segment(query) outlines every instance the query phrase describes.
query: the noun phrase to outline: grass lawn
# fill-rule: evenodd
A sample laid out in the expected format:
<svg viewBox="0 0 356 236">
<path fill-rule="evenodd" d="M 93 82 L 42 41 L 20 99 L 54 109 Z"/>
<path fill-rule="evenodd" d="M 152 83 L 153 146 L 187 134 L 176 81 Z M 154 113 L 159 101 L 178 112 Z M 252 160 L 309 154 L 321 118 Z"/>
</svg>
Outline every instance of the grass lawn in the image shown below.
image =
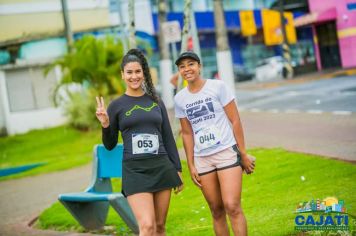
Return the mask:
<svg viewBox="0 0 356 236">
<path fill-rule="evenodd" d="M 81 132 L 69 127 L 63 126 L 49 129 L 31 131 L 26 134 L 0 138 L 0 168 L 8 168 L 37 163 L 46 163 L 41 166 L 28 171 L 22 172 L 18 174 L 0 177 L 1 180 L 16 178 L 54 171 L 67 169 L 87 163 L 91 162 L 92 152 L 94 144 L 101 143 L 101 130 L 96 130 L 88 132 Z"/>
<path fill-rule="evenodd" d="M 355 227 L 356 199 L 356 166 L 352 164 L 334 160 L 330 160 L 315 156 L 289 152 L 282 149 L 256 149 L 248 151 L 257 157 L 257 168 L 254 174 L 250 176 L 244 175 L 242 199 L 242 204 L 248 223 L 249 235 L 296 235 L 294 228 L 295 209 L 298 203 L 333 196 L 345 201 L 346 208 L 350 216 L 349 224 Z M 213 234 L 211 219 L 208 208 L 199 190 L 191 182 L 185 161 L 183 161 L 185 189 L 181 194 L 172 196 L 167 225 L 167 235 L 208 236 Z M 41 214 L 36 227 L 47 229 L 78 231 L 84 231 L 59 203 L 55 203 Z M 116 232 L 117 235 L 130 235 L 129 231 L 115 212 L 111 210 L 108 217 L 106 231 L 110 233 Z M 120 191 L 120 183 L 118 180 L 114 183 L 116 191 Z M 314 235 L 328 235 L 320 233 Z"/>
</svg>

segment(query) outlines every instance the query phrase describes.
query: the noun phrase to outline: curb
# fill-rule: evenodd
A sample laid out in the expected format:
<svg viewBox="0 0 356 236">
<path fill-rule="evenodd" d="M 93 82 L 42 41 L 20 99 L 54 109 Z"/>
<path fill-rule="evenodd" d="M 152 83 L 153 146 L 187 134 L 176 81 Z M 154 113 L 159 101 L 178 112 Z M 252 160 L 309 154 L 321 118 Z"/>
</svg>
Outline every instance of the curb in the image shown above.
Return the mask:
<svg viewBox="0 0 356 236">
<path fill-rule="evenodd" d="M 326 72 L 328 71 L 321 71 L 307 74 L 303 74 L 295 77 L 291 79 L 280 79 L 267 81 L 263 81 L 259 82 L 254 80 L 244 83 L 239 83 L 235 85 L 235 89 L 238 91 L 239 90 L 259 90 L 276 88 L 287 84 L 297 84 L 304 83 L 308 81 L 327 79 L 330 79 L 345 76 L 351 76 L 356 75 L 356 68 L 351 68 L 353 69 L 346 69 L 334 71 Z"/>
</svg>

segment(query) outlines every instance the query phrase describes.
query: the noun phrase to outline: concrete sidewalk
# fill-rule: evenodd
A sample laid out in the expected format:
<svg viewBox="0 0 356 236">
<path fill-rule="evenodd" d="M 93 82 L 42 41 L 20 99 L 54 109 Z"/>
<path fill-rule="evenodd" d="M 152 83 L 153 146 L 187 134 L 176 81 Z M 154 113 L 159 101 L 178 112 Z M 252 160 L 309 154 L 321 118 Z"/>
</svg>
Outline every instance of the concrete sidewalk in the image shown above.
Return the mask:
<svg viewBox="0 0 356 236">
<path fill-rule="evenodd" d="M 68 170 L 18 179 L 3 181 L 0 182 L 0 219 L 0 235 L 6 236 L 41 235 L 51 236 L 64 235 L 94 235 L 92 234 L 85 234 L 62 232 L 36 230 L 28 225 L 35 220 L 41 212 L 57 201 L 58 194 L 68 192 L 76 192 L 85 188 L 89 184 L 92 170 L 91 168 L 91 164 L 84 166 Z"/>
<path fill-rule="evenodd" d="M 327 158 L 345 161 L 356 164 L 356 115 L 344 116 L 336 116 L 331 114 L 313 115 L 305 113 L 298 113 L 298 115 L 291 113 L 275 113 L 261 112 L 256 115 L 256 113 L 247 111 L 239 113 L 243 124 L 246 145 L 248 149 L 259 147 L 270 148 L 280 147 L 287 150 L 297 152 L 311 154 L 321 156 Z"/>
</svg>

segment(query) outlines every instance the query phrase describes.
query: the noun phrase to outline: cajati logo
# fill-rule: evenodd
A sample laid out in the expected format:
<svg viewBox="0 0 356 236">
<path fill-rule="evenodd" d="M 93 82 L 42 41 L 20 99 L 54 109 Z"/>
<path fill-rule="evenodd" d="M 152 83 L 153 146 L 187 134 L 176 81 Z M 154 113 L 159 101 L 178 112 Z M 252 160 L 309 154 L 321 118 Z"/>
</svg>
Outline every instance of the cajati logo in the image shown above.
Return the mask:
<svg viewBox="0 0 356 236">
<path fill-rule="evenodd" d="M 296 208 L 295 226 L 295 230 L 301 231 L 320 230 L 338 230 L 349 231 L 349 219 L 345 205 L 345 203 L 343 200 L 339 200 L 335 197 L 328 197 L 322 200 L 318 199 L 299 203 Z"/>
</svg>

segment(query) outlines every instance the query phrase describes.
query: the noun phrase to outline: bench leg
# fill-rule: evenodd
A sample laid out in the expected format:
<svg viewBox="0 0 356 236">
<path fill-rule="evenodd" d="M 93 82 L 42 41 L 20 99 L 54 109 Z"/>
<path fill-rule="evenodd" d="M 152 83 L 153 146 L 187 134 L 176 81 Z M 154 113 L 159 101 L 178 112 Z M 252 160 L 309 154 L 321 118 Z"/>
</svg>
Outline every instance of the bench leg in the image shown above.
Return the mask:
<svg viewBox="0 0 356 236">
<path fill-rule="evenodd" d="M 94 230 L 101 229 L 105 224 L 106 219 L 108 214 L 109 204 L 108 202 L 81 202 L 63 201 L 59 200 L 65 207 L 80 224 L 83 227 L 88 230 Z"/>
<path fill-rule="evenodd" d="M 109 199 L 109 201 L 111 205 L 120 216 L 127 225 L 135 234 L 139 234 L 139 230 L 137 222 L 133 213 L 128 203 L 127 199 L 123 196 L 118 198 Z"/>
</svg>

